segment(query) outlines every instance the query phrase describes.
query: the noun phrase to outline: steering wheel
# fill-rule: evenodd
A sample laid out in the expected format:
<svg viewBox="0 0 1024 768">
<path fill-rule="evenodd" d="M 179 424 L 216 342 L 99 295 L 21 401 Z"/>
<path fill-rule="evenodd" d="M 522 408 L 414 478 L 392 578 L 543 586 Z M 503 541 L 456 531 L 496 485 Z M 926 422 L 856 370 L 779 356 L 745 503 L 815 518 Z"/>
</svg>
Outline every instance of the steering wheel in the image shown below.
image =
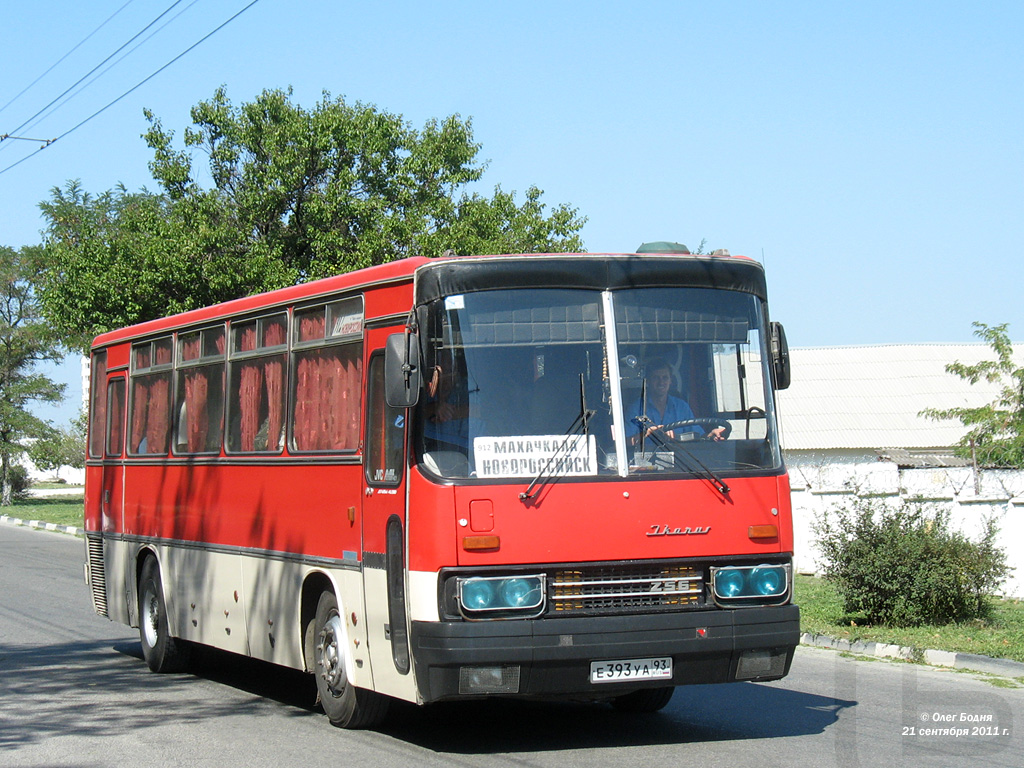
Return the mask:
<svg viewBox="0 0 1024 768">
<path fill-rule="evenodd" d="M 705 433 L 709 433 L 714 429 L 723 428 L 722 439 L 727 439 L 730 435 L 732 430 L 732 426 L 727 420 L 716 418 L 693 418 L 695 419 L 683 420 L 662 426 L 662 431 L 670 431 L 682 427 L 698 426 L 705 430 Z M 700 438 L 707 439 L 707 434 Z"/>
</svg>

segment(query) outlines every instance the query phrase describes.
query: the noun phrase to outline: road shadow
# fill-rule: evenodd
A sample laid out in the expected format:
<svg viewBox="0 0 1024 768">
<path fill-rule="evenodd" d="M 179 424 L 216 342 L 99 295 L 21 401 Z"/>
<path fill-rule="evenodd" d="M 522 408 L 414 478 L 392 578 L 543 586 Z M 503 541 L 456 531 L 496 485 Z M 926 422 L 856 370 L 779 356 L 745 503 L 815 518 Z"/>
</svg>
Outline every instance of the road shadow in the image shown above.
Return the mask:
<svg viewBox="0 0 1024 768">
<path fill-rule="evenodd" d="M 668 707 L 658 713 L 642 715 L 619 712 L 605 703 L 490 699 L 419 706 L 394 700 L 388 720 L 378 731 L 393 738 L 440 753 L 481 754 L 680 744 L 741 739 L 760 739 L 819 734 L 838 721 L 841 712 L 857 702 L 795 691 L 769 684 L 739 683 L 679 687 Z M 323 727 L 331 727 L 315 702 L 316 690 L 312 675 L 210 648 L 202 648 L 192 656 L 191 674 L 286 706 L 293 716 L 311 715 L 323 718 Z M 117 649 L 142 661 L 139 643 L 123 643 Z"/>
<path fill-rule="evenodd" d="M 4 764 L 2 753 L 55 736 L 86 733 L 96 737 L 122 734 L 128 723 L 133 730 L 157 727 L 171 720 L 181 723 L 201 722 L 213 718 L 243 715 L 264 716 L 274 708 L 294 717 L 312 716 L 316 690 L 309 675 L 225 653 L 199 654 L 193 671 L 179 674 L 152 674 L 143 662 L 140 643 L 118 639 L 38 645 L 16 645 L 0 643 L 0 764 Z M 214 697 L 195 689 L 211 683 L 226 684 L 252 696 Z"/>
<path fill-rule="evenodd" d="M 198 649 L 187 673 L 152 675 L 144 663 L 139 642 L 121 639 L 34 646 L 0 645 L 0 753 L 58 735 L 87 732 L 96 737 L 123 733 L 128 722 L 134 730 L 160 726 L 170 719 L 184 724 L 222 717 L 253 716 L 320 717 L 325 731 L 331 727 L 315 705 L 315 686 L 311 675 L 222 651 Z M 464 754 L 520 753 L 787 737 L 821 733 L 838 721 L 841 712 L 857 702 L 798 692 L 767 684 L 744 683 L 679 687 L 668 707 L 659 713 L 644 715 L 623 714 L 604 704 L 591 703 L 491 700 L 435 704 L 422 707 L 395 701 L 390 720 L 378 731 L 386 736 L 439 753 Z M 246 696 L 212 696 L 198 689 L 211 683 L 236 689 Z"/>
<path fill-rule="evenodd" d="M 841 712 L 857 703 L 750 683 L 735 684 L 686 686 L 678 688 L 668 707 L 655 714 L 626 714 L 600 703 L 587 703 L 496 700 L 437 704 L 423 707 L 401 704 L 394 708 L 391 721 L 381 730 L 391 736 L 435 752 L 459 754 L 521 753 L 566 750 L 679 744 L 740 739 L 759 739 L 818 734 L 837 722 Z"/>
</svg>

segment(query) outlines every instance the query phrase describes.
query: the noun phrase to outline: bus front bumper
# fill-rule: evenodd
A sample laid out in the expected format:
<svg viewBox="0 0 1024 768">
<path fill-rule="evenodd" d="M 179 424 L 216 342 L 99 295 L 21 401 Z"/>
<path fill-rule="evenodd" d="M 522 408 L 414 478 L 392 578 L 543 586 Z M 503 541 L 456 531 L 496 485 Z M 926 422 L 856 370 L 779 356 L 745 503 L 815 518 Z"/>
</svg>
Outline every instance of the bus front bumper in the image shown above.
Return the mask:
<svg viewBox="0 0 1024 768">
<path fill-rule="evenodd" d="M 707 610 L 660 614 L 472 622 L 412 622 L 411 637 L 417 684 L 422 702 L 486 695 L 555 696 L 604 698 L 646 687 L 781 679 L 787 674 L 800 636 L 798 607 L 791 605 L 781 607 Z M 672 678 L 592 682 L 592 663 L 672 657 Z"/>
</svg>

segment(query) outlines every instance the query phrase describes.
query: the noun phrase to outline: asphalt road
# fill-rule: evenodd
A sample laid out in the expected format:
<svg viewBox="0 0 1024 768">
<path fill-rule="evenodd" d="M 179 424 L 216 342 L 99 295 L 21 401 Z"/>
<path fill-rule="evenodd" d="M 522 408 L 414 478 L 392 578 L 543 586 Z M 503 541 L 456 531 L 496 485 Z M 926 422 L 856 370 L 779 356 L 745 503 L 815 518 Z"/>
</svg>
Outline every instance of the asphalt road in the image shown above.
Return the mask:
<svg viewBox="0 0 1024 768">
<path fill-rule="evenodd" d="M 335 730 L 313 706 L 314 690 L 309 676 L 222 653 L 204 653 L 190 674 L 154 675 L 145 668 L 135 631 L 93 614 L 83 579 L 83 543 L 71 536 L 0 525 L 0 766 L 266 766 L 468 766 L 569 768 L 599 766 L 729 766 L 1011 766 L 1024 767 L 1024 689 L 1001 688 L 980 676 L 893 662 L 848 658 L 832 651 L 800 648 L 788 679 L 774 683 L 679 688 L 667 709 L 654 716 L 628 716 L 599 705 L 494 701 L 427 707 L 401 705 L 389 725 L 378 733 Z"/>
</svg>

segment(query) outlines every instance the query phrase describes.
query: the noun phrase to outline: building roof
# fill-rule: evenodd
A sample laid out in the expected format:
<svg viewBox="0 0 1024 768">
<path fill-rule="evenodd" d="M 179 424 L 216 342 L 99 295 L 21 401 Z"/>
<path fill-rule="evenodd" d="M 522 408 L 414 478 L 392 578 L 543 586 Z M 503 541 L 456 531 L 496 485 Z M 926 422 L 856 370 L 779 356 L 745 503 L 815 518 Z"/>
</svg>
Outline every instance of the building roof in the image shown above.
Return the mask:
<svg viewBox="0 0 1024 768">
<path fill-rule="evenodd" d="M 994 401 L 1001 386 L 983 381 L 973 385 L 944 370 L 947 364 L 957 361 L 967 364 L 996 359 L 988 344 L 927 344 L 808 348 L 791 350 L 792 385 L 779 395 L 783 450 L 872 449 L 942 449 L 955 445 L 966 431 L 960 421 L 934 421 L 918 415 L 925 408 L 977 407 Z M 1016 362 L 1024 366 L 1024 344 L 1014 344 Z"/>
</svg>

